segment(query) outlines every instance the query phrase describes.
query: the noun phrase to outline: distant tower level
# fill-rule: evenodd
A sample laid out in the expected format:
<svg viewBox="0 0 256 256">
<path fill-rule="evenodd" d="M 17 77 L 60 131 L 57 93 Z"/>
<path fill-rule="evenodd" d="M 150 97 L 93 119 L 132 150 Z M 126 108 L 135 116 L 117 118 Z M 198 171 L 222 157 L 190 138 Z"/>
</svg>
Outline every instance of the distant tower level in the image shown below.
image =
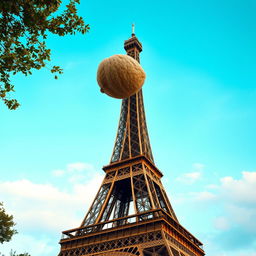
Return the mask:
<svg viewBox="0 0 256 256">
<path fill-rule="evenodd" d="M 117 134 L 111 159 L 109 165 L 103 167 L 106 175 L 94 200 L 80 227 L 62 232 L 63 236 L 60 242 L 61 248 L 59 256 L 135 256 L 204 256 L 205 254 L 202 248 L 202 243 L 184 228 L 178 221 L 161 181 L 162 172 L 155 166 L 150 144 L 146 123 L 142 90 L 132 96 L 123 100 Z M 128 55 L 140 62 L 139 55 L 142 50 L 142 45 L 135 35 L 133 24 L 131 38 L 125 41 L 124 47 Z"/>
</svg>

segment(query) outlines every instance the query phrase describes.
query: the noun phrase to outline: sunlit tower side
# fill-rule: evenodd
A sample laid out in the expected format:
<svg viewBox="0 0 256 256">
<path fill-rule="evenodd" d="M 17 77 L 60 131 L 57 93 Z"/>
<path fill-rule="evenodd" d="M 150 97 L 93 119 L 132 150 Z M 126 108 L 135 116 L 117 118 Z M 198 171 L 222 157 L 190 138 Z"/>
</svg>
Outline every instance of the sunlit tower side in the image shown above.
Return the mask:
<svg viewBox="0 0 256 256">
<path fill-rule="evenodd" d="M 115 144 L 109 165 L 102 167 L 106 174 L 104 179 L 93 202 L 80 227 L 62 232 L 64 237 L 60 240 L 61 248 L 59 256 L 80 256 L 84 255 L 97 256 L 130 256 L 134 255 L 145 256 L 203 256 L 202 243 L 197 239 L 179 223 L 161 181 L 163 174 L 155 165 L 149 139 L 144 108 L 142 89 L 127 99 L 122 100 L 121 112 Z M 127 54 L 140 62 L 140 53 L 142 49 L 142 45 L 137 38 L 133 27 L 132 36 L 123 44 Z"/>
</svg>

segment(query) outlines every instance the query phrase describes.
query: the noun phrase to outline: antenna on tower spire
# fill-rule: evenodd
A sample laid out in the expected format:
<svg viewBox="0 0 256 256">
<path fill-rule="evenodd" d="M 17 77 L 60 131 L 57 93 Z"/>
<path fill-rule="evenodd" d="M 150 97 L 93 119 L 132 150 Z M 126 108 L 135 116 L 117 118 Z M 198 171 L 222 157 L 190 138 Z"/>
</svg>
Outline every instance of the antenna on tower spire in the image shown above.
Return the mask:
<svg viewBox="0 0 256 256">
<path fill-rule="evenodd" d="M 132 36 L 135 36 L 135 24 L 133 22 L 132 27 Z"/>
</svg>

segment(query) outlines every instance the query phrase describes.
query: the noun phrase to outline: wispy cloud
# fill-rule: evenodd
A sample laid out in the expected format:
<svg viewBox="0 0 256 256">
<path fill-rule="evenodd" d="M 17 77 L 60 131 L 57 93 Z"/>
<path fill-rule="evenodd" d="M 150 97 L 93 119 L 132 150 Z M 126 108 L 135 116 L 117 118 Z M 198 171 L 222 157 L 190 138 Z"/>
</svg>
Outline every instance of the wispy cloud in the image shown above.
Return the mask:
<svg viewBox="0 0 256 256">
<path fill-rule="evenodd" d="M 65 177 L 69 182 L 74 183 L 85 183 L 88 178 L 90 179 L 91 172 L 92 173 L 96 173 L 96 171 L 93 165 L 89 163 L 81 162 L 75 162 L 73 163 L 67 164 L 65 168 L 63 169 L 52 170 L 52 175 L 59 178 L 62 177 L 62 178 Z"/>
<path fill-rule="evenodd" d="M 202 172 L 205 167 L 205 165 L 201 163 L 193 163 L 192 166 L 193 171 L 184 173 L 180 175 L 180 176 L 176 178 L 176 181 L 187 184 L 192 184 L 201 179 L 202 175 Z"/>
<path fill-rule="evenodd" d="M 85 214 L 86 209 L 92 201 L 103 179 L 103 175 L 96 171 L 92 164 L 77 162 L 75 163 L 68 164 L 64 170 L 58 169 L 52 171 L 52 175 L 59 178 L 62 177 L 62 181 L 61 186 L 59 186 L 47 183 L 36 183 L 26 179 L 11 181 L 0 182 L 0 191 L 1 199 L 9 209 L 14 216 L 17 223 L 22 223 L 22 228 L 29 230 L 39 229 L 58 232 L 64 228 L 79 226 L 82 217 L 78 214 Z"/>
<path fill-rule="evenodd" d="M 233 226 L 237 225 L 241 227 L 249 233 L 254 233 L 256 238 L 256 221 L 255 223 L 256 215 L 256 172 L 251 172 L 243 171 L 241 179 L 236 179 L 232 177 L 225 177 L 220 180 L 221 184 L 220 189 L 221 196 L 225 202 L 225 208 L 227 212 L 230 222 L 233 223 Z"/>
<path fill-rule="evenodd" d="M 27 244 L 30 244 L 29 252 L 33 255 L 41 256 L 50 255 L 57 255 L 58 249 L 57 243 L 62 231 L 70 228 L 74 228 L 79 226 L 88 208 L 95 196 L 103 179 L 103 175 L 101 175 L 97 172 L 92 172 L 87 177 L 83 184 L 79 183 L 70 183 L 66 187 L 63 182 L 61 187 L 51 184 L 36 183 L 26 179 L 11 181 L 0 182 L 0 192 L 1 198 L 8 213 L 13 214 L 19 234 L 14 237 L 12 242 L 1 251 L 2 253 L 9 254 L 10 249 L 19 248 L 18 252 L 28 251 Z M 56 170 L 52 172 L 56 176 L 61 176 L 70 172 L 83 171 L 87 168 L 93 168 L 89 165 L 80 163 L 78 164 L 70 164 L 66 170 Z M 54 243 L 48 238 L 52 236 L 57 239 Z M 65 177 L 68 179 L 73 175 Z M 31 234 L 35 234 L 33 237 Z"/>
<path fill-rule="evenodd" d="M 192 210 L 204 209 L 203 222 L 206 223 L 212 222 L 215 231 L 211 235 L 208 242 L 211 247 L 211 251 L 216 251 L 216 254 L 211 254 L 210 256 L 218 254 L 219 255 L 233 255 L 237 256 L 248 255 L 253 255 L 253 251 L 256 251 L 256 180 L 256 172 L 243 171 L 240 178 L 235 178 L 231 176 L 221 177 L 216 185 L 212 183 L 205 186 L 206 191 L 188 192 L 182 195 L 183 200 L 180 200 L 180 204 L 186 205 L 190 202 L 194 206 Z"/>
<path fill-rule="evenodd" d="M 235 179 L 232 177 L 228 176 L 221 179 L 221 185 L 222 193 L 232 201 L 237 203 L 246 204 L 256 204 L 256 172 L 249 172 L 245 171 L 243 172 L 242 173 L 242 179 Z"/>
<path fill-rule="evenodd" d="M 39 238 L 31 235 L 18 234 L 13 237 L 11 241 L 5 244 L 4 244 L 3 248 L 0 249 L 0 252 L 4 254 L 5 255 L 9 255 L 10 250 L 17 250 L 17 253 L 23 253 L 27 252 L 31 255 L 41 256 L 50 255 L 57 255 L 58 249 L 56 245 L 58 241 L 57 241 L 56 237 L 52 237 L 50 238 L 54 240 L 52 242 L 49 237 L 43 237 Z"/>
<path fill-rule="evenodd" d="M 52 175 L 56 177 L 60 177 L 64 175 L 65 171 L 64 170 L 60 170 L 56 169 L 58 170 L 53 170 L 52 173 Z"/>
<path fill-rule="evenodd" d="M 205 201 L 210 201 L 214 199 L 216 199 L 217 196 L 213 193 L 207 191 L 204 191 L 200 192 L 192 193 L 194 198 L 194 200 L 198 201 L 207 202 Z"/>
<path fill-rule="evenodd" d="M 193 166 L 194 169 L 198 171 L 202 171 L 205 167 L 205 165 L 201 163 L 194 163 Z"/>
<path fill-rule="evenodd" d="M 59 248 L 57 244 L 62 231 L 70 228 L 74 228 L 79 226 L 87 210 L 95 196 L 103 179 L 103 175 L 96 171 L 92 164 L 80 162 L 74 162 L 66 165 L 65 169 L 57 169 L 52 171 L 53 176 L 62 179 L 61 186 L 57 186 L 53 184 L 45 183 L 36 183 L 27 179 L 23 179 L 11 181 L 0 182 L 0 195 L 5 207 L 9 213 L 13 214 L 19 232 L 5 248 L 1 253 L 9 254 L 10 250 L 18 248 L 17 252 L 22 253 L 26 251 L 33 255 L 41 256 L 50 255 L 57 255 Z M 29 251 L 27 245 L 30 244 Z"/>
<path fill-rule="evenodd" d="M 72 163 L 67 165 L 67 171 L 72 172 L 76 172 L 76 171 L 80 172 L 87 171 L 92 171 L 94 170 L 94 166 L 92 164 L 81 162 L 75 162 L 77 163 Z"/>
<path fill-rule="evenodd" d="M 205 232 L 208 240 L 204 241 L 206 246 L 206 254 L 210 256 L 220 255 L 233 256 L 243 256 L 248 255 L 253 256 L 256 249 L 256 172 L 242 171 L 240 177 L 225 176 L 216 181 L 214 184 L 212 179 L 210 184 L 206 184 L 202 186 L 193 186 L 194 191 L 187 191 L 177 195 L 172 202 L 175 202 L 178 209 L 190 209 L 189 215 L 196 219 L 198 215 L 201 223 L 209 227 L 205 229 L 203 227 L 201 232 Z M 201 176 L 192 172 L 184 174 L 178 180 L 186 184 L 190 184 Z M 208 229 L 211 224 L 212 229 Z M 186 216 L 186 212 L 183 214 Z"/>
<path fill-rule="evenodd" d="M 214 227 L 219 230 L 228 230 L 230 227 L 230 221 L 226 218 L 228 217 L 219 216 L 221 217 L 217 217 L 214 221 Z"/>
<path fill-rule="evenodd" d="M 177 181 L 188 184 L 192 184 L 194 183 L 201 178 L 201 174 L 202 176 L 201 172 L 188 172 L 190 173 L 185 173 L 180 176 L 176 178 Z"/>
<path fill-rule="evenodd" d="M 94 197 L 103 177 L 97 175 L 93 177 L 85 184 L 74 184 L 70 191 L 65 191 L 51 184 L 37 184 L 27 180 L 20 180 L 9 182 L 4 182 L 0 183 L 0 190 L 1 198 L 6 204 L 15 217 L 15 221 L 18 223 L 22 223 L 23 228 L 26 230 L 31 230 L 38 229 L 59 232 L 63 229 L 70 227 L 74 227 L 78 226 L 81 220 L 77 215 L 81 211 L 85 212 Z"/>
</svg>

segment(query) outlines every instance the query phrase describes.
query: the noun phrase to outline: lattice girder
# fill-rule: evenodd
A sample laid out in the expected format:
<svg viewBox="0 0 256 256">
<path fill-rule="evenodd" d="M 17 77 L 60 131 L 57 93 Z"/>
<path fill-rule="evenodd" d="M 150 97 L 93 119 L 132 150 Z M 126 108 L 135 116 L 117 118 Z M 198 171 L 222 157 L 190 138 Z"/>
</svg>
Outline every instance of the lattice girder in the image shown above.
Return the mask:
<svg viewBox="0 0 256 256">
<path fill-rule="evenodd" d="M 106 198 L 110 188 L 110 184 L 103 184 L 100 189 L 97 195 L 96 196 L 95 200 L 94 200 L 92 205 L 86 216 L 85 220 L 83 222 L 82 226 L 89 225 L 95 223 L 96 220 L 99 213 Z"/>
<path fill-rule="evenodd" d="M 132 213 L 136 214 L 155 209 L 161 208 L 173 217 L 177 221 L 178 221 L 165 193 L 160 178 L 160 174 L 155 169 L 151 167 L 150 162 L 145 158 L 136 158 L 128 163 L 125 162 L 117 167 L 112 167 L 106 171 L 106 174 L 101 187 L 86 217 L 81 226 L 84 226 L 122 217 L 129 216 L 129 209 Z M 121 223 L 117 224 L 121 226 Z"/>
<path fill-rule="evenodd" d="M 143 251 L 143 255 L 146 256 L 156 256 L 171 255 L 168 252 L 168 251 L 165 245 L 159 245 L 161 246 L 156 246 L 144 249 Z"/>
<path fill-rule="evenodd" d="M 147 128 L 144 107 L 142 91 L 141 89 L 140 91 L 128 98 L 123 100 L 121 108 L 121 112 L 117 135 L 112 156 L 111 159 L 111 163 L 130 158 L 140 155 L 146 156 L 150 161 L 154 161 L 150 144 Z"/>
</svg>

